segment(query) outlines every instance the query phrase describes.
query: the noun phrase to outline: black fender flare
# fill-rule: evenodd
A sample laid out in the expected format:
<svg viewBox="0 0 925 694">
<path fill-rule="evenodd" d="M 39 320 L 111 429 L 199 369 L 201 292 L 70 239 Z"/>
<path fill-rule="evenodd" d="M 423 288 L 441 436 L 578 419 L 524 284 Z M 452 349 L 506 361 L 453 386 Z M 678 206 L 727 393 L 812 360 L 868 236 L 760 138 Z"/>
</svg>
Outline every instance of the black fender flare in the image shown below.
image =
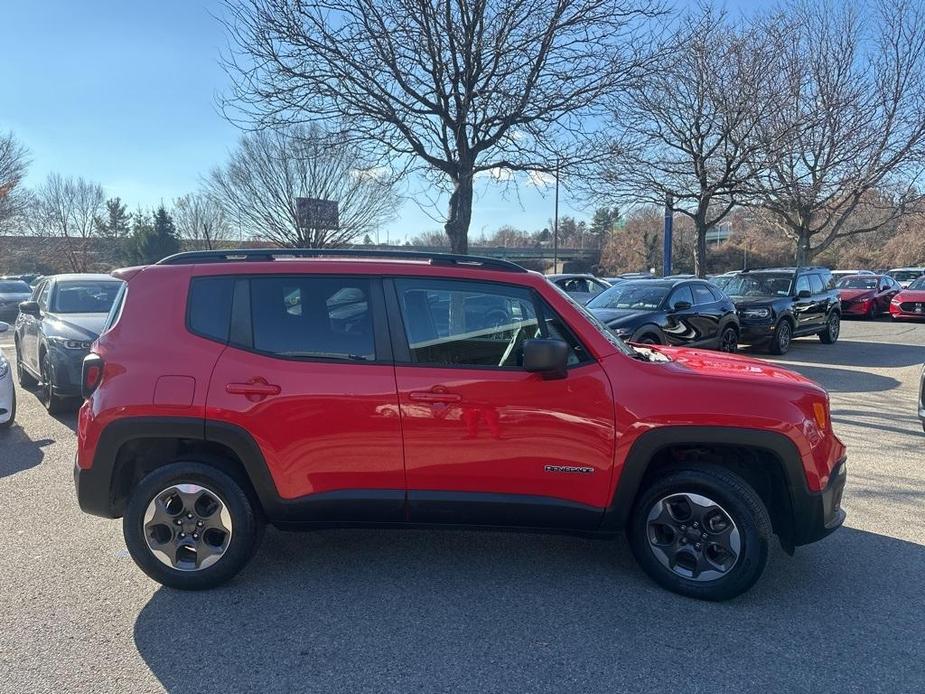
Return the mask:
<svg viewBox="0 0 925 694">
<path fill-rule="evenodd" d="M 813 494 L 808 488 L 800 454 L 795 444 L 783 434 L 766 430 L 734 427 L 669 426 L 655 428 L 641 435 L 633 444 L 624 461 L 623 468 L 602 524 L 603 530 L 619 530 L 626 527 L 634 502 L 641 488 L 650 464 L 658 453 L 667 447 L 679 445 L 724 445 L 748 448 L 757 448 L 770 452 L 778 460 L 789 494 L 794 523 L 799 523 L 800 508 L 811 504 Z"/>
</svg>

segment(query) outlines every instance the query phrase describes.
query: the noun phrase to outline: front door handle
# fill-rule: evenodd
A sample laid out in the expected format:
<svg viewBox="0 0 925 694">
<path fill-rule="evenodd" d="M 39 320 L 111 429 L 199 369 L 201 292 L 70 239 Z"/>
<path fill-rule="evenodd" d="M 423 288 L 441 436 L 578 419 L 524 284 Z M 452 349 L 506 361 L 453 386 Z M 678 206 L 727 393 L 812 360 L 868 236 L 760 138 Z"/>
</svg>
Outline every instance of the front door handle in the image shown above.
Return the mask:
<svg viewBox="0 0 925 694">
<path fill-rule="evenodd" d="M 277 395 L 281 392 L 280 386 L 273 384 L 269 384 L 265 379 L 257 377 L 245 383 L 228 383 L 225 388 L 227 393 L 238 395 L 244 395 L 250 400 L 257 400 L 262 399 L 268 396 Z"/>
<path fill-rule="evenodd" d="M 427 391 L 413 391 L 409 393 L 409 399 L 417 402 L 440 403 L 451 403 L 462 401 L 462 396 L 456 393 Z"/>
</svg>

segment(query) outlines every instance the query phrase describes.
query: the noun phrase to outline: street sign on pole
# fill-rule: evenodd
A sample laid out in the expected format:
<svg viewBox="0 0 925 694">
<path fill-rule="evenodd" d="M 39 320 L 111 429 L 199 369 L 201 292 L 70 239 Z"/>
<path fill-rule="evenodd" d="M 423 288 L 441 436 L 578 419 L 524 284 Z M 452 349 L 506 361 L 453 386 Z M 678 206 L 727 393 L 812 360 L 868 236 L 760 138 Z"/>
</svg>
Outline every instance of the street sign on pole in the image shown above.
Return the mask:
<svg viewBox="0 0 925 694">
<path fill-rule="evenodd" d="M 339 228 L 339 213 L 338 202 L 329 200 L 295 197 L 297 221 L 301 229 L 320 229 L 331 230 Z"/>
<path fill-rule="evenodd" d="M 672 252 L 673 230 L 673 200 L 671 195 L 667 193 L 665 202 L 664 223 L 663 267 L 663 275 L 667 276 L 672 274 Z"/>
</svg>

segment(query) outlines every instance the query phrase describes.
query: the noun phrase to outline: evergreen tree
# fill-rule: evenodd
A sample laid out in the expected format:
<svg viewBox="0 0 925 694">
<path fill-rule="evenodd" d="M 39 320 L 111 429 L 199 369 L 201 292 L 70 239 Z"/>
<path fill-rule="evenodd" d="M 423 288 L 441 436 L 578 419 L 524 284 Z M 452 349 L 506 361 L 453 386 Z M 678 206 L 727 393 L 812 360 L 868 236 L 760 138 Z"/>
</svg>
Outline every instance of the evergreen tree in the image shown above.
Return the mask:
<svg viewBox="0 0 925 694">
<path fill-rule="evenodd" d="M 153 213 L 150 219 L 142 213 L 136 214 L 132 235 L 132 242 L 133 260 L 139 264 L 150 264 L 179 251 L 180 247 L 178 238 L 173 220 L 162 204 Z"/>
<path fill-rule="evenodd" d="M 108 239 L 122 239 L 129 235 L 130 229 L 131 215 L 127 213 L 126 206 L 122 203 L 120 198 L 116 197 L 106 201 L 106 213 L 105 217 L 97 217 L 95 221 L 98 233 L 102 237 Z"/>
<path fill-rule="evenodd" d="M 597 241 L 599 247 L 603 247 L 614 231 L 620 221 L 620 214 L 618 208 L 603 207 L 595 210 L 590 227 L 590 231 Z"/>
</svg>

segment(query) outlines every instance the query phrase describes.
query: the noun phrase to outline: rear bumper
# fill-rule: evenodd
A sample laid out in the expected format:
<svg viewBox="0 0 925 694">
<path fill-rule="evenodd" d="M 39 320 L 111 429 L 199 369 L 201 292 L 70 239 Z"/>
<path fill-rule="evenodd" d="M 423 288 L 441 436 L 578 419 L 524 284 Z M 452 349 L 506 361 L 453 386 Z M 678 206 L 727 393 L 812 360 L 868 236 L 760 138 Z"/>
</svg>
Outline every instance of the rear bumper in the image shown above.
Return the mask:
<svg viewBox="0 0 925 694">
<path fill-rule="evenodd" d="M 111 481 L 108 468 L 102 475 L 99 469 L 91 468 L 85 469 L 79 468 L 75 455 L 74 468 L 74 478 L 76 494 L 80 510 L 90 514 L 108 518 L 116 517 L 113 511 L 110 495 L 110 485 Z"/>
<path fill-rule="evenodd" d="M 793 502 L 794 506 L 793 511 L 794 530 L 793 545 L 805 545 L 822 539 L 840 527 L 847 516 L 841 507 L 841 503 L 846 480 L 846 458 L 842 458 L 832 471 L 826 488 L 817 493 L 805 492 L 794 495 Z"/>
</svg>

